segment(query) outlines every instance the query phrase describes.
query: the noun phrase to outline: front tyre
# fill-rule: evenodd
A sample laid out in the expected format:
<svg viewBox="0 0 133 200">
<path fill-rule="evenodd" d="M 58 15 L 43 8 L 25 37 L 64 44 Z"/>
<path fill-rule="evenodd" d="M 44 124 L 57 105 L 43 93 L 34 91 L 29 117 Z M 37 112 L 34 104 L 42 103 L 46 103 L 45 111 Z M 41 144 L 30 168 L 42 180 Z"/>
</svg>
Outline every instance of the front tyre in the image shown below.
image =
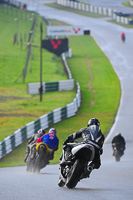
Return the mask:
<svg viewBox="0 0 133 200">
<path fill-rule="evenodd" d="M 30 159 L 27 164 L 27 170 L 26 168 L 27 172 L 32 172 L 33 170 L 34 163 L 34 159 Z"/>
<path fill-rule="evenodd" d="M 116 163 L 117 162 L 121 161 L 120 160 L 120 156 L 118 152 L 117 152 L 115 156 Z"/>
<path fill-rule="evenodd" d="M 120 151 L 116 150 L 115 149 L 114 154 L 116 162 L 119 162 L 120 161 L 120 157 L 121 157 L 119 152 Z"/>
<path fill-rule="evenodd" d="M 65 180 L 62 175 L 59 176 L 58 185 L 59 187 L 63 187 L 65 184 Z"/>
<path fill-rule="evenodd" d="M 85 163 L 87 163 L 83 160 L 77 159 L 79 160 L 76 160 L 73 166 L 72 166 L 70 171 L 67 177 L 66 184 L 67 187 L 70 188 L 74 188 L 77 184 L 80 179 L 82 172 L 83 174 Z"/>
</svg>

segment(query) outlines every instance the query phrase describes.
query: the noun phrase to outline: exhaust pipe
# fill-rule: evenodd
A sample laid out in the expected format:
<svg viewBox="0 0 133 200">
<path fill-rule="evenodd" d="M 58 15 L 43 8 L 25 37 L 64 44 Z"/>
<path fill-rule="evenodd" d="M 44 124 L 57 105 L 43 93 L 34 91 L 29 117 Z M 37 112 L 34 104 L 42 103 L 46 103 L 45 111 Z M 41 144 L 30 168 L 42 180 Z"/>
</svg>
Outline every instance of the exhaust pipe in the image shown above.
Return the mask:
<svg viewBox="0 0 133 200">
<path fill-rule="evenodd" d="M 93 167 L 91 166 L 87 166 L 87 169 L 90 173 L 93 169 Z"/>
</svg>

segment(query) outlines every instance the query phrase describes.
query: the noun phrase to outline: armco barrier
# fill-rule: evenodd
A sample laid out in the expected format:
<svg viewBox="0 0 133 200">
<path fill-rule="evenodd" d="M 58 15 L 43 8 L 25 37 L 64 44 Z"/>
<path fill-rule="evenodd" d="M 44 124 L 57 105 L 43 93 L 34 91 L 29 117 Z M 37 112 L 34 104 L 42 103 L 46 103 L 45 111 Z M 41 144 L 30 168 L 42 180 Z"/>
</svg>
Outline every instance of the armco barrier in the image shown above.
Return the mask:
<svg viewBox="0 0 133 200">
<path fill-rule="evenodd" d="M 68 52 L 62 53 L 61 57 L 65 71 L 67 75 L 68 79 L 72 79 L 72 75 L 70 70 L 67 64 L 66 57 L 70 58 L 71 56 L 71 49 L 69 49 Z"/>
<path fill-rule="evenodd" d="M 69 79 L 71 80 L 64 80 L 57 82 L 45 82 L 47 83 L 43 82 L 42 84 L 43 88 L 43 93 L 49 92 L 52 91 L 62 91 L 73 90 L 74 88 L 74 79 Z M 40 83 L 29 83 L 28 86 L 28 94 L 35 95 L 35 94 L 39 94 Z"/>
<path fill-rule="evenodd" d="M 56 82 L 44 82 L 42 83 L 43 89 L 43 93 L 45 93 L 51 91 L 62 91 L 73 90 L 74 86 L 74 79 L 72 79 L 71 71 L 70 70 L 67 64 L 66 57 L 67 51 L 66 53 L 62 53 L 61 58 L 65 71 L 69 80 L 64 80 Z M 29 83 L 28 86 L 28 94 L 35 95 L 35 94 L 39 94 L 40 83 L 39 82 L 37 83 Z M 69 53 L 72 54 L 70 53 L 71 49 L 69 49 Z"/>
<path fill-rule="evenodd" d="M 57 2 L 56 0 L 57 4 L 59 4 L 63 6 L 69 7 L 75 9 L 81 10 L 87 12 L 93 13 L 100 14 L 108 16 L 112 16 L 112 14 L 113 10 L 109 8 L 107 8 L 99 7 L 88 4 L 83 4 L 79 2 L 72 1 L 66 0 L 57 0 Z"/>
</svg>

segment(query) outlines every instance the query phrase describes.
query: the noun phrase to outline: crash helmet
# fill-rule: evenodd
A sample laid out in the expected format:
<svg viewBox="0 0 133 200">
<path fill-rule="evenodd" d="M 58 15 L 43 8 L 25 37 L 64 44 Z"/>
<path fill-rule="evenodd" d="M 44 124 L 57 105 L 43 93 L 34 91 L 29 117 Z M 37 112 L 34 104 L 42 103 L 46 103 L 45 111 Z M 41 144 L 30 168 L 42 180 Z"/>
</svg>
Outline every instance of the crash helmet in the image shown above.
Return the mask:
<svg viewBox="0 0 133 200">
<path fill-rule="evenodd" d="M 100 124 L 99 120 L 95 118 L 91 118 L 88 122 L 87 126 L 90 127 L 88 126 L 95 125 L 100 126 Z"/>
<path fill-rule="evenodd" d="M 41 129 L 40 128 L 37 132 L 37 136 L 39 137 L 43 136 L 43 135 L 45 132 L 45 130 Z"/>
<path fill-rule="evenodd" d="M 117 134 L 116 132 L 116 136 L 121 136 L 121 133 L 119 131 Z"/>
<path fill-rule="evenodd" d="M 54 132 L 56 135 L 57 132 L 55 128 L 50 128 L 49 131 L 49 133 Z"/>
</svg>

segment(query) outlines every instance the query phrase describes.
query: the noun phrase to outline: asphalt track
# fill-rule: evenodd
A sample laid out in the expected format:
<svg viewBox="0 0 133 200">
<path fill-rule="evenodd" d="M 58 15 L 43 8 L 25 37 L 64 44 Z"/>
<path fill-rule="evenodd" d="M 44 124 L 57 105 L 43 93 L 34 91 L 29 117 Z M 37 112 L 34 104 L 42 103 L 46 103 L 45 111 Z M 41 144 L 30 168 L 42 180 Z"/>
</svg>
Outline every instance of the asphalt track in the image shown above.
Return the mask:
<svg viewBox="0 0 133 200">
<path fill-rule="evenodd" d="M 133 192 L 132 188 L 133 184 L 133 171 L 132 173 L 133 165 L 133 143 L 132 130 L 133 108 L 133 55 L 132 57 L 133 49 L 133 42 L 132 37 L 133 33 L 132 29 L 128 29 L 108 22 L 109 18 L 95 19 L 86 17 L 71 13 L 66 12 L 43 6 L 37 5 L 33 0 L 28 2 L 33 4 L 27 7 L 30 9 L 35 9 L 41 15 L 63 21 L 73 25 L 83 25 L 91 30 L 91 35 L 93 36 L 97 43 L 109 59 L 120 80 L 122 91 L 120 104 L 115 122 L 106 139 L 104 146 L 104 152 L 102 156 L 102 165 L 100 169 L 92 172 L 90 179 L 85 179 L 79 182 L 75 189 L 59 188 L 57 184 L 59 174 L 58 165 L 50 165 L 41 171 L 41 174 L 31 174 L 26 172 L 26 167 L 0 168 L 0 199 L 2 200 L 21 199 L 19 200 L 44 199 L 49 200 L 53 199 L 64 200 L 72 199 L 77 200 L 84 200 L 88 199 L 93 200 L 99 199 L 106 200 L 119 200 L 117 199 L 126 200 L 132 200 L 133 196 Z M 115 162 L 113 155 L 112 157 L 111 141 L 113 137 L 117 132 L 121 132 L 125 138 L 127 144 L 125 153 L 120 162 Z M 126 35 L 126 42 L 122 43 L 120 35 L 123 30 Z M 43 1 L 39 1 L 40 4 Z"/>
</svg>

